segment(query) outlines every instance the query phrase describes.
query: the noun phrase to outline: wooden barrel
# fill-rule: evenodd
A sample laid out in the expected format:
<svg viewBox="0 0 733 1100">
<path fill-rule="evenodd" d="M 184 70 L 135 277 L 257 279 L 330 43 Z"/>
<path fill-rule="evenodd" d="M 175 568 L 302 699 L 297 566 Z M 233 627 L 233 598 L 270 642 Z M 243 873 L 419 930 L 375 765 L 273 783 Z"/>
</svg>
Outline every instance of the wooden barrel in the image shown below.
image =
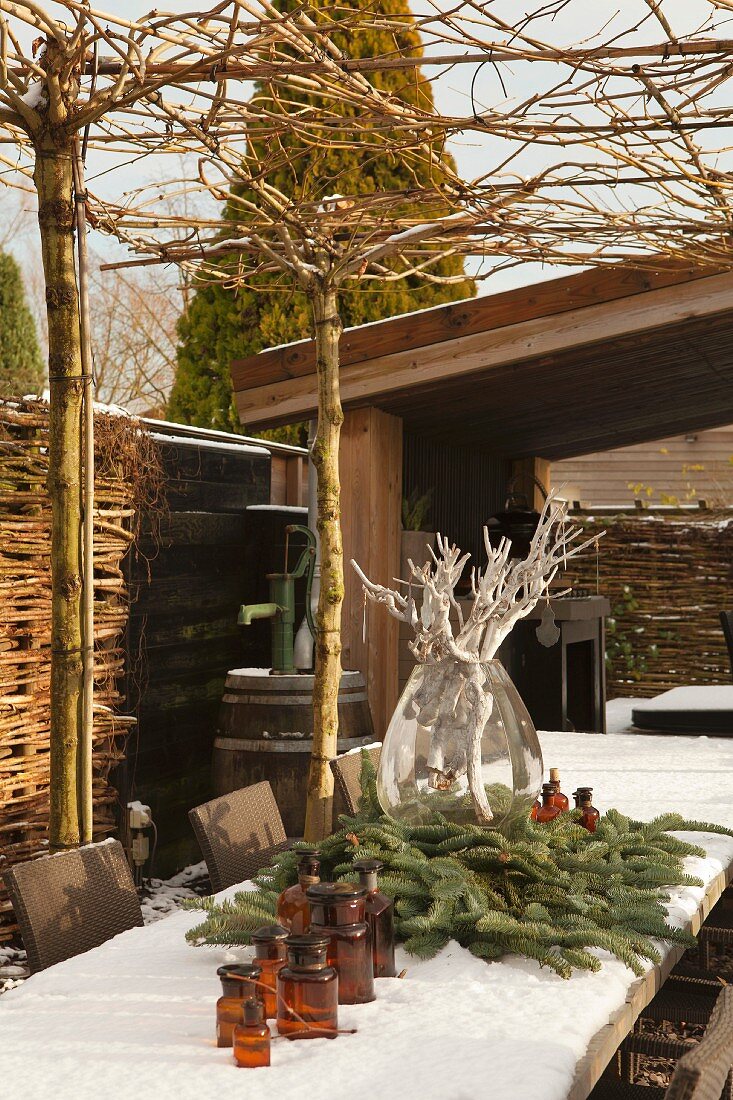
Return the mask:
<svg viewBox="0 0 733 1100">
<path fill-rule="evenodd" d="M 229 671 L 219 714 L 218 735 L 214 741 L 213 764 L 213 787 L 217 796 L 263 780 L 270 781 L 289 837 L 303 836 L 307 779 L 313 732 L 312 692 L 314 676 L 308 674 L 270 675 L 269 670 L 243 669 Z M 343 672 L 339 692 L 339 754 L 373 742 L 374 734 L 364 678 L 360 672 Z M 334 813 L 344 812 L 344 806 L 335 800 Z"/>
</svg>

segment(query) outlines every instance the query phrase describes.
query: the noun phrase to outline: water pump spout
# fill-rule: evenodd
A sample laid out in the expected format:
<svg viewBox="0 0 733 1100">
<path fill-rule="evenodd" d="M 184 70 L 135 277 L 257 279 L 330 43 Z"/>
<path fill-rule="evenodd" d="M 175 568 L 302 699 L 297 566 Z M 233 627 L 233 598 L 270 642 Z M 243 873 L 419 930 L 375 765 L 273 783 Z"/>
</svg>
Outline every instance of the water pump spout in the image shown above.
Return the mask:
<svg viewBox="0 0 733 1100">
<path fill-rule="evenodd" d="M 273 618 L 280 612 L 286 609 L 275 603 L 260 603 L 262 604 L 241 605 L 238 615 L 238 625 L 250 625 L 255 620 Z"/>
</svg>

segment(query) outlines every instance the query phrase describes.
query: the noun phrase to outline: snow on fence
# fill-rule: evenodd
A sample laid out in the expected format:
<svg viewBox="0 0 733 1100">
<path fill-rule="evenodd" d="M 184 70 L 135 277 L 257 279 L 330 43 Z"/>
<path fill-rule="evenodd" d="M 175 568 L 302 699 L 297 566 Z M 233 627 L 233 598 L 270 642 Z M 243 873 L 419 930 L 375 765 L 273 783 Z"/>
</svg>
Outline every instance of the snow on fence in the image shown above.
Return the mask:
<svg viewBox="0 0 733 1100">
<path fill-rule="evenodd" d="M 620 696 L 652 696 L 676 686 L 688 684 L 730 684 L 731 670 L 718 612 L 733 607 L 733 519 L 729 513 L 655 514 L 644 512 L 632 514 L 571 516 L 572 522 L 579 522 L 591 532 L 605 530 L 597 558 L 592 552 L 571 561 L 563 581 L 595 592 L 597 581 L 600 592 L 610 598 L 612 610 L 607 626 L 607 684 L 609 698 Z"/>
<path fill-rule="evenodd" d="M 46 484 L 47 471 L 48 407 L 42 401 L 0 402 L 0 870 L 46 849 L 48 823 L 51 609 L 50 544 L 51 507 Z M 128 617 L 128 599 L 122 562 L 133 540 L 133 524 L 142 484 L 148 494 L 155 483 L 155 461 L 136 420 L 101 412 L 95 417 L 97 470 L 95 500 L 95 667 L 94 744 L 94 836 L 100 839 L 113 831 L 116 793 L 110 783 L 110 772 L 123 755 L 125 736 L 132 719 L 116 713 L 123 703 L 125 664 L 123 643 Z M 0 941 L 12 930 L 12 915 L 5 891 L 0 889 Z"/>
</svg>

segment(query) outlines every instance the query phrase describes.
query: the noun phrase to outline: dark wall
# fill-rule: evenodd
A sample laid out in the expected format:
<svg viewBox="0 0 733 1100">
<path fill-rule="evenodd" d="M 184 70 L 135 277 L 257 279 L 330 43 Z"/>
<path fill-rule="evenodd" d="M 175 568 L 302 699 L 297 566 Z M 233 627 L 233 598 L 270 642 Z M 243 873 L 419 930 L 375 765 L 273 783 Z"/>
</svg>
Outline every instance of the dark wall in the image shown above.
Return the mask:
<svg viewBox="0 0 733 1100">
<path fill-rule="evenodd" d="M 404 437 L 403 460 L 403 495 L 408 496 L 415 488 L 421 495 L 433 487 L 430 528 L 444 534 L 464 551 L 471 553 L 471 563 L 482 564 L 484 556 L 482 529 L 488 518 L 504 505 L 507 484 L 511 475 L 511 462 L 485 453 L 475 447 L 463 447 L 423 438 L 406 431 Z"/>
<path fill-rule="evenodd" d="M 270 489 L 270 454 L 250 448 L 160 439 L 159 446 L 167 478 L 166 494 L 169 512 L 159 517 L 159 531 L 148 530 L 128 562 L 131 608 L 128 637 L 129 699 L 139 724 L 131 736 L 120 785 L 123 803 L 134 797 L 151 806 L 159 834 L 154 874 L 168 873 L 200 858 L 187 817 L 188 809 L 211 797 L 211 754 L 226 671 L 233 667 L 269 665 L 269 630 L 250 631 L 237 626 L 238 605 L 252 600 L 252 547 L 259 537 L 246 510 L 248 505 L 268 502 Z"/>
</svg>

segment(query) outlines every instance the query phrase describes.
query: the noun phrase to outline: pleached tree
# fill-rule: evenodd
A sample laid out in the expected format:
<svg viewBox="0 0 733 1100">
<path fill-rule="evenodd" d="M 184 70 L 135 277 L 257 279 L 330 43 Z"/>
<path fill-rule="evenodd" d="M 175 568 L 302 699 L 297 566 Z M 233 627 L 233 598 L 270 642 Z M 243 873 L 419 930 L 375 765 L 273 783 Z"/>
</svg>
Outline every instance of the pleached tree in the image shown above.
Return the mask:
<svg viewBox="0 0 733 1100">
<path fill-rule="evenodd" d="M 515 26 L 506 23 L 492 5 L 469 4 L 445 13 L 430 10 L 416 21 L 426 55 L 401 38 L 405 18 L 365 7 L 351 23 L 344 9 L 299 8 L 290 14 L 280 62 L 262 68 L 259 96 L 231 100 L 226 108 L 241 127 L 244 150 L 212 140 L 205 127 L 161 104 L 172 125 L 181 124 L 202 144 L 199 180 L 226 208 L 227 237 L 202 222 L 197 239 L 177 244 L 155 232 L 138 232 L 122 208 L 115 213 L 115 231 L 151 262 L 181 263 L 204 281 L 285 296 L 298 292 L 307 300 L 316 353 L 318 426 L 313 455 L 318 474 L 318 522 L 322 551 L 322 584 L 317 622 L 314 750 L 310 768 L 306 835 L 313 840 L 330 828 L 332 782 L 328 764 L 336 749 L 343 563 L 340 524 L 338 461 L 340 427 L 339 344 L 346 300 L 352 289 L 419 280 L 441 286 L 465 283 L 440 265 L 468 255 L 485 262 L 477 277 L 486 278 L 499 268 L 529 262 L 582 265 L 623 259 L 655 266 L 662 251 L 699 263 L 722 262 L 730 255 L 726 188 L 715 165 L 721 149 L 697 145 L 694 135 L 731 114 L 731 104 L 723 100 L 733 45 L 714 27 L 674 34 L 660 0 L 631 0 L 609 22 L 572 0 L 532 5 Z M 393 94 L 384 82 L 387 72 L 419 85 L 426 69 L 466 73 L 463 90 L 471 112 L 450 116 L 418 94 L 410 100 Z M 349 152 L 363 166 L 400 164 L 400 180 L 359 186 L 345 173 L 313 177 L 309 160 L 317 148 L 317 159 L 335 164 Z M 483 161 L 471 179 L 459 178 L 445 144 L 462 134 L 487 134 Z M 358 42 L 373 27 L 392 36 L 384 53 L 361 57 Z M 281 383 L 277 416 L 287 418 L 288 396 L 304 383 L 295 377 Z M 642 37 L 651 27 L 661 40 Z"/>
<path fill-rule="evenodd" d="M 187 110 L 192 98 L 188 89 L 229 56 L 226 33 L 219 44 L 220 29 L 240 20 L 237 5 L 221 18 L 217 9 L 196 31 L 171 17 L 150 16 L 139 22 L 100 13 L 71 0 L 44 8 L 31 0 L 0 1 L 0 136 L 5 145 L 18 146 L 19 158 L 0 157 L 26 191 L 35 188 L 48 320 L 50 417 L 48 487 L 52 505 L 51 564 L 52 576 L 51 749 L 50 842 L 53 849 L 69 848 L 91 838 L 91 723 L 83 718 L 83 658 L 91 659 L 92 640 L 82 637 L 82 585 L 93 586 L 93 562 L 82 562 L 82 407 L 84 395 L 91 400 L 90 348 L 83 347 L 74 235 L 79 204 L 88 205 L 82 178 L 82 153 L 88 142 L 102 151 L 144 153 L 152 143 L 176 152 L 183 151 L 158 124 L 156 104 L 163 88 Z M 253 46 L 265 40 L 257 26 L 249 26 Z"/>
<path fill-rule="evenodd" d="M 332 782 L 328 764 L 336 749 L 343 567 L 339 510 L 338 449 L 342 418 L 338 354 L 346 297 L 373 287 L 421 281 L 433 286 L 465 287 L 465 274 L 443 266 L 471 256 L 482 279 L 503 267 L 529 262 L 582 265 L 623 259 L 654 266 L 662 252 L 690 263 L 729 264 L 731 255 L 730 148 L 725 144 L 732 113 L 733 48 L 717 3 L 702 0 L 680 29 L 680 12 L 663 0 L 627 0 L 612 17 L 576 0 L 536 1 L 510 26 L 493 4 L 468 3 L 445 13 L 431 8 L 415 20 L 424 56 L 405 32 L 405 16 L 382 10 L 299 6 L 281 13 L 267 0 L 233 0 L 183 17 L 155 13 L 135 23 L 100 15 L 71 0 L 59 6 L 67 18 L 58 23 L 29 0 L 0 0 L 0 8 L 41 34 L 43 56 L 27 57 L 17 32 L 7 32 L 0 74 L 0 120 L 10 137 L 32 150 L 48 289 L 54 483 L 54 752 L 62 763 L 73 757 L 78 691 L 78 423 L 80 352 L 72 249 L 73 198 L 71 160 L 73 139 L 90 124 L 92 149 L 193 153 L 186 172 L 131 191 L 119 202 L 89 200 L 93 223 L 142 255 L 130 263 L 177 263 L 207 281 L 259 289 L 280 296 L 298 291 L 307 302 L 316 349 L 318 428 L 313 455 L 317 470 L 322 581 L 317 621 L 314 749 L 309 780 L 306 834 L 315 839 L 330 827 Z M 452 115 L 419 93 L 420 83 L 447 70 L 462 83 L 467 109 Z M 170 199 L 181 192 L 203 192 L 227 209 L 227 237 L 218 216 L 171 213 Z M 469 178 L 462 178 L 447 153 L 447 142 L 464 134 L 480 149 Z M 359 162 L 359 181 L 341 187 L 337 164 L 349 149 Z M 334 164 L 311 188 L 310 154 Z M 412 98 L 387 86 L 386 72 L 418 87 Z M 289 396 L 303 381 L 289 378 L 282 384 L 281 411 L 286 418 Z M 373 31 L 388 36 L 362 52 L 358 43 Z M 63 792 L 55 813 L 71 806 L 71 791 Z M 55 843 L 73 842 L 74 834 L 55 830 Z"/>
</svg>

